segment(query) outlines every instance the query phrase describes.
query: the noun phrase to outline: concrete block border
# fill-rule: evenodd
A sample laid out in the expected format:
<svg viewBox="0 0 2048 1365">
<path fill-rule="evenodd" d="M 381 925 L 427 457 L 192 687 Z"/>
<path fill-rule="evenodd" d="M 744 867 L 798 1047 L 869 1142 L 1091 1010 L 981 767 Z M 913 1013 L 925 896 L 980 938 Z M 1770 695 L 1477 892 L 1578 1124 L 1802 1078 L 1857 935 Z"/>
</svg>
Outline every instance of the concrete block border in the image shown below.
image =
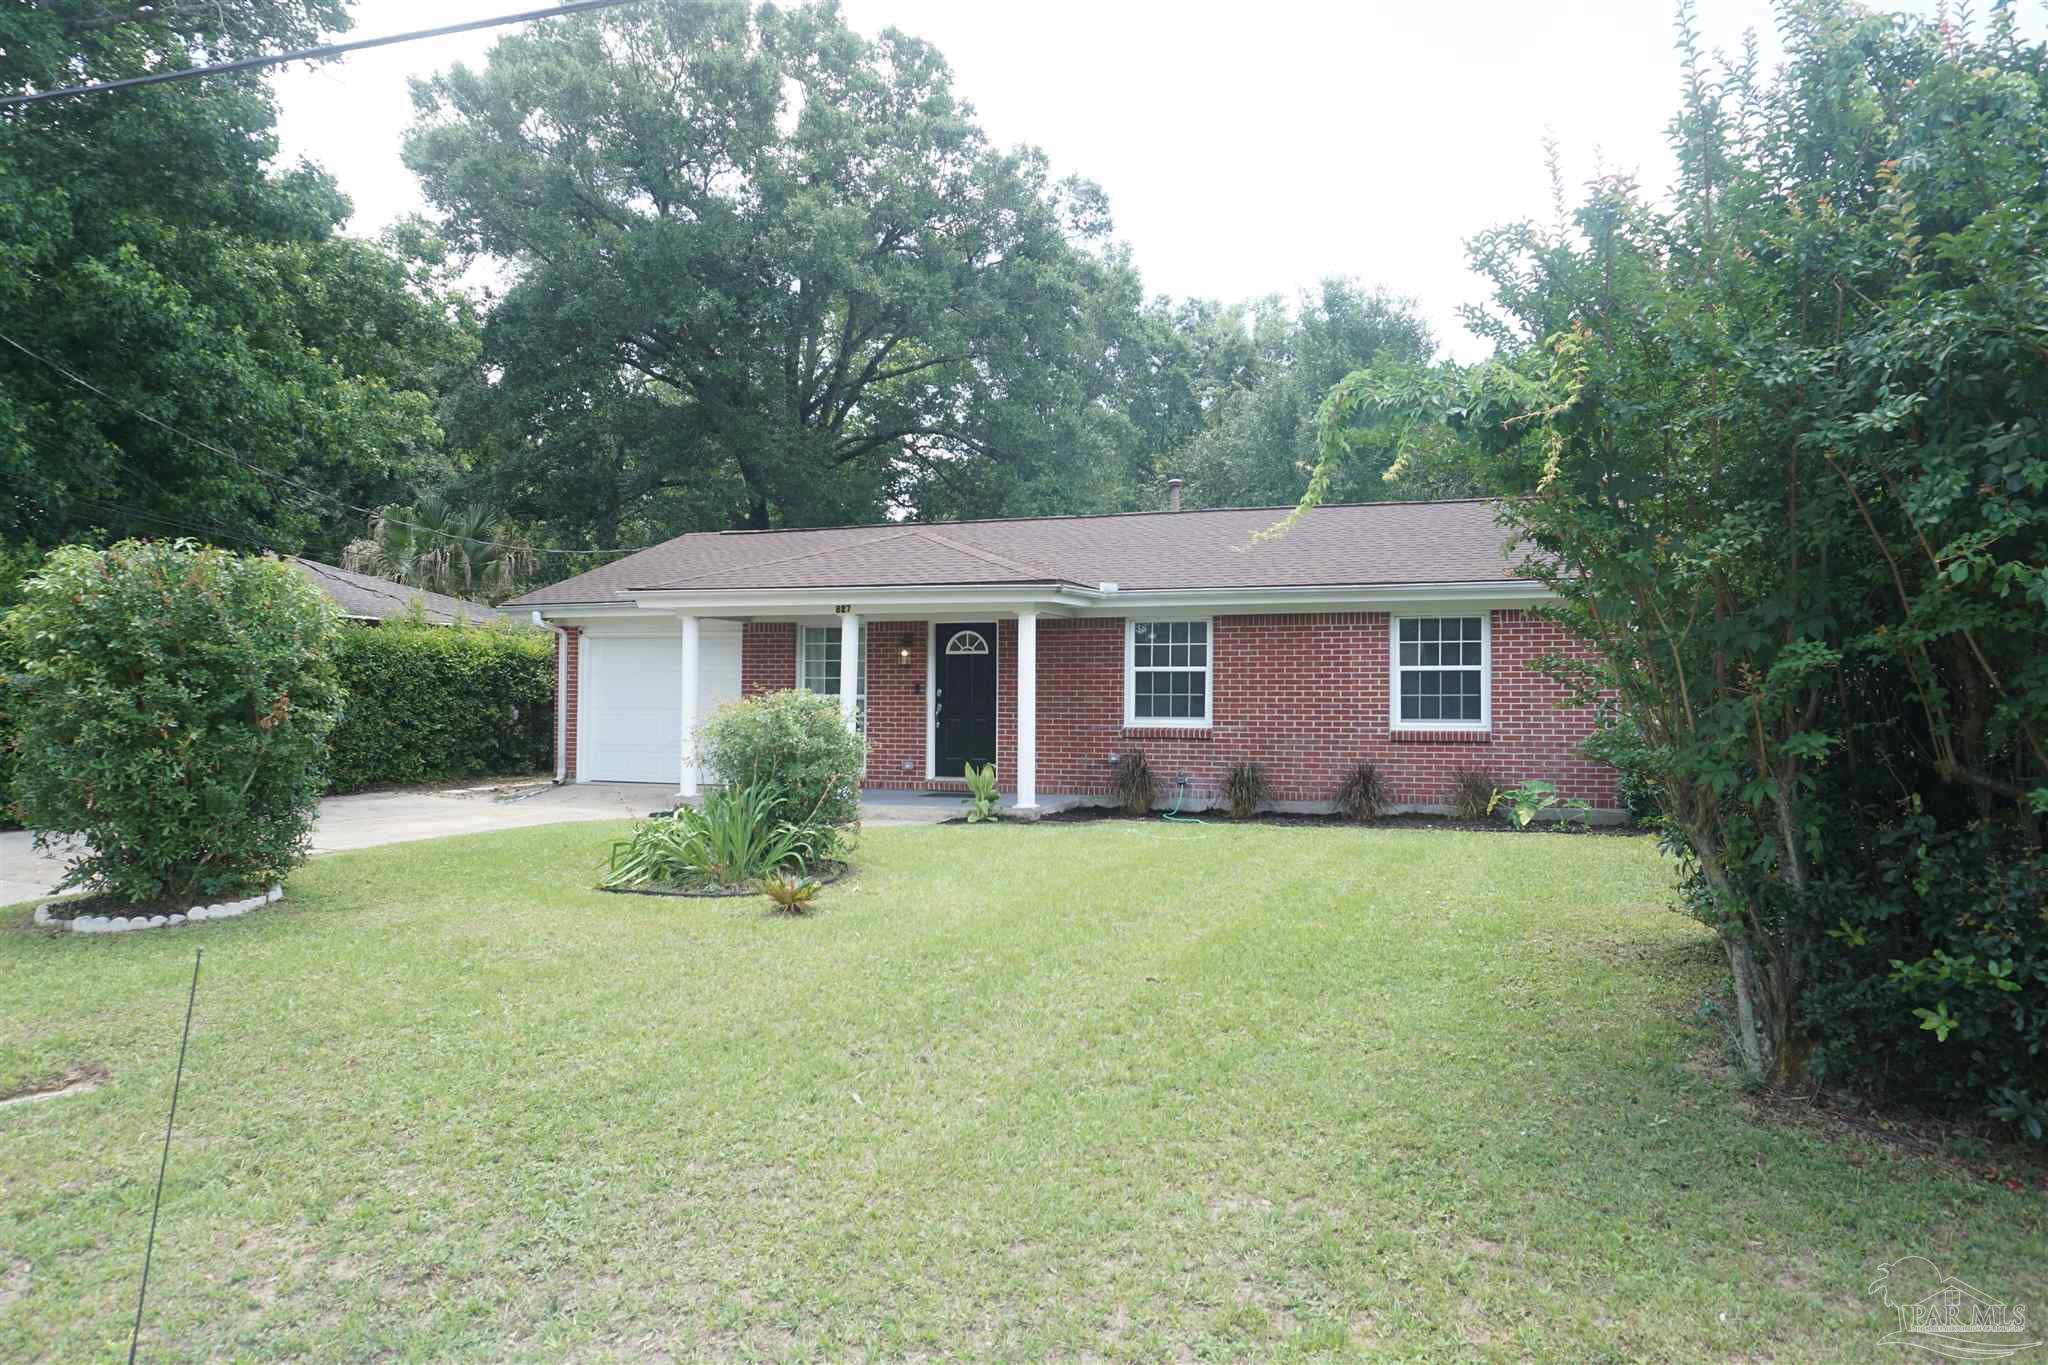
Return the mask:
<svg viewBox="0 0 2048 1365">
<path fill-rule="evenodd" d="M 67 920 L 53 917 L 51 912 L 56 902 L 38 905 L 34 913 L 34 923 L 39 927 L 68 930 L 75 933 L 122 933 L 237 917 L 281 900 L 283 896 L 282 884 L 274 884 L 267 892 L 238 901 L 192 907 L 188 912 L 165 915 L 119 917 L 101 916 L 83 916 Z"/>
</svg>

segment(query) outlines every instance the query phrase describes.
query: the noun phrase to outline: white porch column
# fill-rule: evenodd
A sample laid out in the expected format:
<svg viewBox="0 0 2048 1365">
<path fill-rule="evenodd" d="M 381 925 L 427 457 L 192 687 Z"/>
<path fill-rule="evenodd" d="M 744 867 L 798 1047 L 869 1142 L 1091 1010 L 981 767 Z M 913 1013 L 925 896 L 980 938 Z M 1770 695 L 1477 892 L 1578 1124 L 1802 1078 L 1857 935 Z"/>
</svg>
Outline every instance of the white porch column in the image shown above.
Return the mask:
<svg viewBox="0 0 2048 1365">
<path fill-rule="evenodd" d="M 1037 641 L 1038 613 L 1021 611 L 1017 617 L 1018 631 L 1017 725 L 1016 746 L 1016 807 L 1019 812 L 1035 813 L 1037 809 L 1036 789 Z"/>
<path fill-rule="evenodd" d="M 860 616 L 853 614 L 839 616 L 841 631 L 840 703 L 843 717 L 850 727 L 855 725 L 858 707 L 859 666 L 863 641 Z"/>
<path fill-rule="evenodd" d="M 697 710 L 700 691 L 700 663 L 701 643 L 700 620 L 696 615 L 680 616 L 681 635 L 680 734 L 680 766 L 679 797 L 696 798 L 700 790 L 696 745 Z"/>
</svg>

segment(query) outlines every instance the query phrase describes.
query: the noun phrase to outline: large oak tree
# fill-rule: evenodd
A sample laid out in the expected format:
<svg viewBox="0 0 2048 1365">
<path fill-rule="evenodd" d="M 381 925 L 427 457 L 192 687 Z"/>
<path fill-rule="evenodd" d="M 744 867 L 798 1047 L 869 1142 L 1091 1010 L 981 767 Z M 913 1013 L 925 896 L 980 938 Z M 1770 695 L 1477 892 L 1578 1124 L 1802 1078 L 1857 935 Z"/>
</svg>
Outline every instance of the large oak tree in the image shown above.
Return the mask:
<svg viewBox="0 0 2048 1365">
<path fill-rule="evenodd" d="M 499 42 L 482 71 L 458 68 L 418 88 L 420 116 L 405 153 L 455 242 L 509 262 L 513 281 L 486 329 L 486 355 L 498 378 L 493 411 L 515 438 L 499 472 L 517 499 L 555 495 L 587 543 L 710 523 L 800 524 L 875 517 L 887 507 L 957 514 L 1037 501 L 1084 472 L 1104 380 L 1104 345 L 1093 302 L 1119 266 L 1089 245 L 1108 230 L 1100 192 L 1081 182 L 1056 183 L 1039 152 L 992 148 L 932 47 L 893 31 L 871 40 L 847 28 L 833 5 L 755 9 L 734 3 L 652 3 L 540 24 Z"/>
</svg>

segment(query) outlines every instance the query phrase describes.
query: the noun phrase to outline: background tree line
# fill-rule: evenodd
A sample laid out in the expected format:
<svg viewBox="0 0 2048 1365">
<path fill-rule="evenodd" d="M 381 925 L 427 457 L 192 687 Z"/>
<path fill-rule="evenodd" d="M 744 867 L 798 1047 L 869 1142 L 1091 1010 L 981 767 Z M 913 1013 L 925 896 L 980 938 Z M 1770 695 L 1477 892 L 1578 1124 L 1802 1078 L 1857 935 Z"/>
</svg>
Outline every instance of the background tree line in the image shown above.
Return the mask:
<svg viewBox="0 0 2048 1365">
<path fill-rule="evenodd" d="M 260 76 L 217 77 L 0 113 L 0 335 L 1 536 L 18 568 L 57 542 L 172 533 L 308 555 L 493 599 L 689 529 L 1125 510 L 1157 505 L 1165 476 L 1182 475 L 1194 504 L 1289 503 L 1307 487 L 1316 401 L 1335 379 L 1383 354 L 1422 364 L 1435 344 L 1409 302 L 1338 280 L 1299 300 L 1150 300 L 1096 185 L 1053 177 L 1041 153 L 990 145 L 936 50 L 904 34 L 856 35 L 829 3 L 784 8 L 655 2 L 513 30 L 479 70 L 455 69 L 421 85 L 406 154 L 436 212 L 371 242 L 347 236 L 348 201 L 316 166 L 278 164 L 274 105 Z M 290 48 L 348 24 L 345 0 L 118 7 L 92 0 L 55 0 L 0 15 L 0 90 L 21 91 Z M 502 283 L 480 298 L 454 283 L 475 257 L 496 262 Z M 1387 485 L 1361 475 L 1346 495 L 1386 496 Z"/>
</svg>

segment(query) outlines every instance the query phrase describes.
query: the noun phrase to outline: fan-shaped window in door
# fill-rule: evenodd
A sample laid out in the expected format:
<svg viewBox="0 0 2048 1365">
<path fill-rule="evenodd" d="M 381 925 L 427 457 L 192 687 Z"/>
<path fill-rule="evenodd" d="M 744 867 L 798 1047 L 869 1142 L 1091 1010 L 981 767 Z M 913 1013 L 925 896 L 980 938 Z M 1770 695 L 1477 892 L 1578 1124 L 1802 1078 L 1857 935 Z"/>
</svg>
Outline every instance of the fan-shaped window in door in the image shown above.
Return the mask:
<svg viewBox="0 0 2048 1365">
<path fill-rule="evenodd" d="M 961 631 L 956 633 L 949 639 L 944 652 L 948 655 L 987 655 L 990 651 L 988 642 L 979 631 Z"/>
</svg>

